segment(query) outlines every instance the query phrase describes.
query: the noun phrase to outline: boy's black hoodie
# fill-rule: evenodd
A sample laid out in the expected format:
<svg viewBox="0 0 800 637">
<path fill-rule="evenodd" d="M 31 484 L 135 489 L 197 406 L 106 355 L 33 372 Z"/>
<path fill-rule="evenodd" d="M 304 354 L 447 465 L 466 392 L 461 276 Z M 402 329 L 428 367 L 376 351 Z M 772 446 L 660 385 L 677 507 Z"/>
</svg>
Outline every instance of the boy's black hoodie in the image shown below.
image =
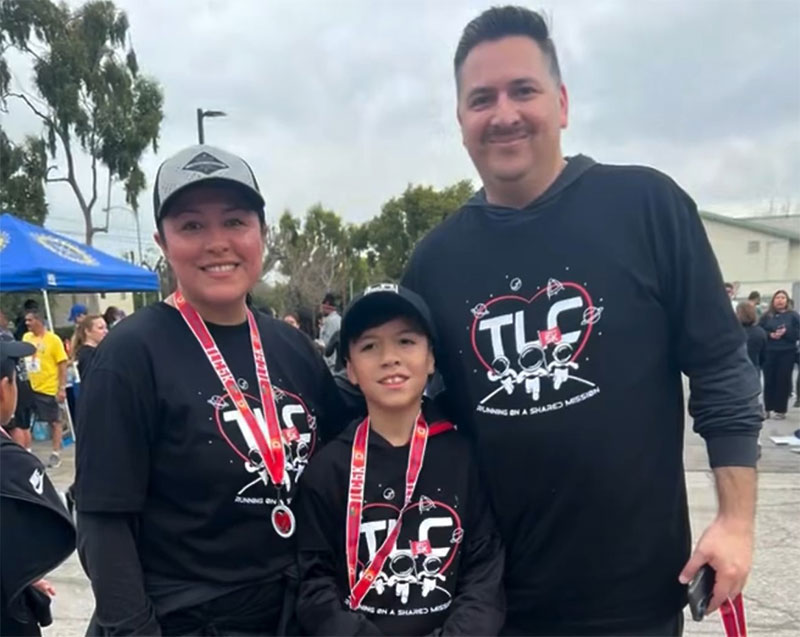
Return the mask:
<svg viewBox="0 0 800 637">
<path fill-rule="evenodd" d="M 448 422 L 431 422 L 426 451 L 411 506 L 403 513 L 403 526 L 395 548 L 357 612 L 350 611 L 344 603 L 349 594 L 345 538 L 350 462 L 354 435 L 358 423 L 354 423 L 315 456 L 303 476 L 294 506 L 298 519 L 300 586 L 297 616 L 304 629 L 313 635 L 428 635 L 497 635 L 504 618 L 502 587 L 503 553 L 483 484 L 469 450 L 468 444 Z M 373 430 L 369 436 L 363 510 L 359 546 L 359 574 L 383 542 L 402 508 L 409 446 L 394 447 Z"/>
</svg>

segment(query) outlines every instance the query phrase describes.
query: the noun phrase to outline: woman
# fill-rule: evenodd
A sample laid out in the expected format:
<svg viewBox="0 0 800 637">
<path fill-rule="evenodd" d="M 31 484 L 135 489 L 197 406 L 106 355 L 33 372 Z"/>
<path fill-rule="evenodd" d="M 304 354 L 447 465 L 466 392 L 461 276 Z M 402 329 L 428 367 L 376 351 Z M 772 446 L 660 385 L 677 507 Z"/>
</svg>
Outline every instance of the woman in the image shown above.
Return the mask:
<svg viewBox="0 0 800 637">
<path fill-rule="evenodd" d="M 295 519 L 290 507 L 298 478 L 322 440 L 338 433 L 327 422 L 338 422 L 339 399 L 330 374 L 311 343 L 290 325 L 246 308 L 246 293 L 260 278 L 265 235 L 264 202 L 249 166 L 239 157 L 206 145 L 187 148 L 160 165 L 155 184 L 156 239 L 175 275 L 178 289 L 166 301 L 141 309 L 114 328 L 96 354 L 93 369 L 81 397 L 82 432 L 77 452 L 76 496 L 79 521 L 79 551 L 96 595 L 96 613 L 90 630 L 93 634 L 236 635 L 273 635 L 283 631 L 294 602 L 285 597 L 293 590 L 289 570 L 294 561 Z"/>
<path fill-rule="evenodd" d="M 788 292 L 779 289 L 773 296 L 769 309 L 762 317 L 760 325 L 768 334 L 764 366 L 764 401 L 767 418 L 774 412 L 775 419 L 785 419 L 791 390 L 791 381 L 798 340 L 800 336 L 800 316 L 790 309 Z"/>
<path fill-rule="evenodd" d="M 70 351 L 72 358 L 77 364 L 79 377 L 83 383 L 87 377 L 94 357 L 95 349 L 108 333 L 108 328 L 105 319 L 100 315 L 86 315 L 77 325 L 71 343 Z"/>
</svg>

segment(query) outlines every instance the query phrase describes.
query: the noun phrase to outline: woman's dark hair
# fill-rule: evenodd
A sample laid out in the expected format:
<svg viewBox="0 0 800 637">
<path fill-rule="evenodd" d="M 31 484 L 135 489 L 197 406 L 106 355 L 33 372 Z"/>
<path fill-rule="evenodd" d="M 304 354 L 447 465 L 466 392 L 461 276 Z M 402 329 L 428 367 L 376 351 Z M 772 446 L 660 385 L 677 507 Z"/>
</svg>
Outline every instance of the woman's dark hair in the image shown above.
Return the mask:
<svg viewBox="0 0 800 637">
<path fill-rule="evenodd" d="M 316 331 L 314 314 L 309 308 L 300 308 L 297 313 L 299 329 L 313 340 L 316 339 Z"/>
<path fill-rule="evenodd" d="M 774 315 L 778 313 L 777 309 L 775 307 L 775 299 L 779 294 L 783 294 L 787 300 L 787 304 L 785 309 L 789 309 L 791 301 L 791 299 L 787 291 L 780 289 L 774 293 L 770 302 L 770 304 L 767 314 Z"/>
<path fill-rule="evenodd" d="M 114 306 L 109 306 L 104 313 L 103 316 L 109 328 L 110 328 L 117 319 L 119 315 L 119 309 Z"/>
</svg>

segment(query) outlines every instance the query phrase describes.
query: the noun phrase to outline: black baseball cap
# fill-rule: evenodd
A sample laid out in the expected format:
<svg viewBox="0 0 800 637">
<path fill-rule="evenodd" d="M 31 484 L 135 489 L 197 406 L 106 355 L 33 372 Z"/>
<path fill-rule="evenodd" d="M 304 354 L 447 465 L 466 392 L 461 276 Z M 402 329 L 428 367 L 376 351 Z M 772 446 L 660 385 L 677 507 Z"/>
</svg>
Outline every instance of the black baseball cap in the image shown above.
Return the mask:
<svg viewBox="0 0 800 637">
<path fill-rule="evenodd" d="M 153 191 L 154 209 L 156 224 L 162 219 L 175 197 L 193 185 L 223 185 L 234 186 L 246 197 L 263 221 L 265 202 L 257 183 L 254 173 L 246 161 L 236 155 L 215 147 L 203 144 L 185 148 L 163 162 L 157 172 Z"/>
<path fill-rule="evenodd" d="M 20 359 L 34 354 L 36 351 L 35 345 L 25 342 L 16 341 L 11 333 L 4 331 L 0 333 L 0 361 L 5 362 L 8 358 L 16 361 Z"/>
<path fill-rule="evenodd" d="M 424 300 L 417 293 L 393 283 L 381 283 L 367 288 L 359 295 L 353 299 L 344 312 L 340 328 L 340 351 L 344 359 L 348 359 L 350 342 L 361 334 L 369 323 L 370 315 L 381 312 L 384 316 L 412 316 L 417 319 L 429 338 L 433 346 L 436 341 L 436 332 L 430 311 Z"/>
</svg>

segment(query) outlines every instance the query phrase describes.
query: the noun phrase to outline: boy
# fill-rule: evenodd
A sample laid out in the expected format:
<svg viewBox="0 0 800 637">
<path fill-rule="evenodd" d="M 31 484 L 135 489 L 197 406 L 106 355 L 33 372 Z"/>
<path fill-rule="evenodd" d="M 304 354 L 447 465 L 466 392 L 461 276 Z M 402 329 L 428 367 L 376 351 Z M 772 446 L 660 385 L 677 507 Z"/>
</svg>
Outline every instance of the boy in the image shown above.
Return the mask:
<svg viewBox="0 0 800 637">
<path fill-rule="evenodd" d="M 13 415 L 17 405 L 16 369 L 19 359 L 34 354 L 35 346 L 15 341 L 10 333 L 5 332 L 0 335 L 0 437 L 0 457 L 3 463 L 0 478 L 0 609 L 0 635 L 40 635 L 39 626 L 46 626 L 53 622 L 50 613 L 50 597 L 55 594 L 53 587 L 41 578 L 68 557 L 75 547 L 75 531 L 70 519 L 40 461 L 11 439 L 4 428 Z"/>
<path fill-rule="evenodd" d="M 428 308 L 418 295 L 392 284 L 383 284 L 369 288 L 352 302 L 342 320 L 340 340 L 349 378 L 364 394 L 369 415 L 363 422 L 354 422 L 311 462 L 301 482 L 297 500 L 300 583 L 297 611 L 299 623 L 311 635 L 426 635 L 430 634 L 497 635 L 505 616 L 502 592 L 503 552 L 482 484 L 466 443 L 448 422 L 434 419 L 430 406 L 421 404 L 425 386 L 434 369 L 434 332 Z"/>
</svg>

